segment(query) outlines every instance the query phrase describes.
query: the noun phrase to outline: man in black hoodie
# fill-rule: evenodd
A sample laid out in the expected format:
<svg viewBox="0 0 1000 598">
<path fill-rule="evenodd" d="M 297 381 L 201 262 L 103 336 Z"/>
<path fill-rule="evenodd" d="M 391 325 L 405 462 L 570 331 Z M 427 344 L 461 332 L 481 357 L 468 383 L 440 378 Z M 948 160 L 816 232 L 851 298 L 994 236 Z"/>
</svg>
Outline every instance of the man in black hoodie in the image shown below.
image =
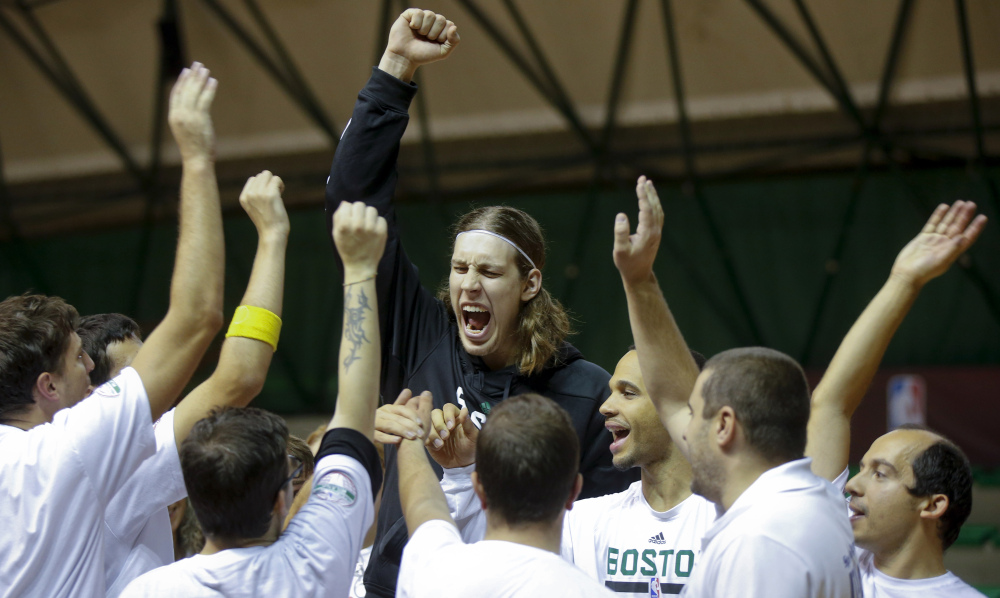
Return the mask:
<svg viewBox="0 0 1000 598">
<path fill-rule="evenodd" d="M 483 207 L 464 216 L 456 226 L 448 289 L 438 298 L 420 284 L 418 273 L 401 246 L 392 200 L 397 176 L 395 167 L 401 138 L 408 123 L 407 109 L 418 88 L 411 81 L 418 66 L 447 57 L 459 42 L 456 25 L 431 11 L 408 9 L 393 23 L 385 53 L 359 97 L 335 157 L 326 191 L 327 226 L 340 201 L 363 201 L 375 207 L 388 223 L 388 241 L 377 275 L 377 296 L 383 356 L 381 395 L 395 397 L 404 388 L 433 392 L 435 409 L 449 401 L 469 410 L 472 421 L 481 427 L 492 406 L 509 397 L 531 391 L 553 399 L 569 413 L 581 443 L 581 466 L 584 482 L 581 498 L 622 491 L 637 478 L 636 473 L 615 471 L 608 448 L 611 437 L 598 410 L 608 393 L 609 373 L 589 362 L 565 340 L 570 328 L 565 312 L 543 287 L 544 241 L 538 223 L 524 212 L 509 207 Z M 364 582 L 371 596 L 393 596 L 407 530 L 399 503 L 395 443 L 404 435 L 415 434 L 416 426 L 391 404 L 379 410 L 376 439 L 386 442 L 386 475 L 376 538 Z"/>
</svg>

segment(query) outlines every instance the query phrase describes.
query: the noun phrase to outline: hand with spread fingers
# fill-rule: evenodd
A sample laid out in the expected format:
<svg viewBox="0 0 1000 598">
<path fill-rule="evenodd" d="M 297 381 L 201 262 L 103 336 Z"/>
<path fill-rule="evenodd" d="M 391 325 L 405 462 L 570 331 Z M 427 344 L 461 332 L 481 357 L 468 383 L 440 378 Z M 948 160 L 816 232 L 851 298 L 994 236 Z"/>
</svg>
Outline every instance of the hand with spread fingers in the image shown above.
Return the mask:
<svg viewBox="0 0 1000 598">
<path fill-rule="evenodd" d="M 431 426 L 426 445 L 432 458 L 442 467 L 448 469 L 467 466 L 475 462 L 476 444 L 479 432 L 469 416 L 468 408 L 459 409 L 456 405 L 447 402 L 442 409 L 436 409 L 431 412 Z"/>
<path fill-rule="evenodd" d="M 425 422 L 430 422 L 430 415 L 425 419 L 421 419 L 417 410 L 406 407 L 413 397 L 412 392 L 408 389 L 404 389 L 393 404 L 384 405 L 376 411 L 374 440 L 384 444 L 399 444 L 404 439 L 413 440 L 426 438 L 430 426 L 424 426 Z"/>
<path fill-rule="evenodd" d="M 645 281 L 651 278 L 653 274 L 652 269 L 661 239 L 664 215 L 659 198 L 653 183 L 644 176 L 639 176 L 636 189 L 639 209 L 638 225 L 635 233 L 630 235 L 630 225 L 627 215 L 621 212 L 617 215 L 614 227 L 614 241 L 613 258 L 625 284 L 630 285 Z"/>
<path fill-rule="evenodd" d="M 218 83 L 201 63 L 196 62 L 189 68 L 184 68 L 170 93 L 168 122 L 179 149 L 183 161 L 198 159 L 214 161 L 215 155 L 215 136 L 210 111 Z"/>
<path fill-rule="evenodd" d="M 985 226 L 987 219 L 985 215 L 975 216 L 976 206 L 973 202 L 960 200 L 949 206 L 943 203 L 937 207 L 920 233 L 901 250 L 894 263 L 890 276 L 901 279 L 911 284 L 921 286 L 944 273 L 961 254 L 976 241 Z"/>
<path fill-rule="evenodd" d="M 282 198 L 284 184 L 280 177 L 274 175 L 269 171 L 265 170 L 259 174 L 249 178 L 242 191 L 239 198 L 241 206 L 248 214 L 258 231 L 258 235 L 262 239 L 269 235 L 282 236 L 287 236 L 290 228 L 289 219 Z"/>
<path fill-rule="evenodd" d="M 446 58 L 460 42 L 457 25 L 443 16 L 432 11 L 412 8 L 406 10 L 400 15 L 391 28 L 386 49 L 379 65 L 380 69 L 406 82 L 410 81 L 417 67 Z"/>
</svg>

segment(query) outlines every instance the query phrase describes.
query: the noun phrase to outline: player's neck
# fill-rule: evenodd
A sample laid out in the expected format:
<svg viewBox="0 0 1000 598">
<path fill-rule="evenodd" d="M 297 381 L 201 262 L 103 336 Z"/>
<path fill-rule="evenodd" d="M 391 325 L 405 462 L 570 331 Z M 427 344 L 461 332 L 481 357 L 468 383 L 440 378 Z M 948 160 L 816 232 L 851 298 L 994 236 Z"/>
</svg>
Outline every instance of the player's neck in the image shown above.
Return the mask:
<svg viewBox="0 0 1000 598">
<path fill-rule="evenodd" d="M 29 405 L 29 408 L 6 417 L 2 422 L 3 425 L 7 425 L 27 431 L 37 426 L 47 423 L 51 423 L 52 418 L 46 414 L 36 403 Z"/>
<path fill-rule="evenodd" d="M 654 511 L 665 512 L 675 507 L 691 495 L 691 485 L 692 473 L 690 463 L 675 449 L 667 458 L 642 466 L 641 470 L 642 492 L 647 503 Z"/>
<path fill-rule="evenodd" d="M 268 546 L 274 543 L 280 535 L 281 531 L 274 518 L 272 518 L 271 526 L 264 535 L 254 538 L 241 538 L 233 539 L 205 536 L 205 545 L 200 554 L 205 555 L 214 554 L 223 550 L 238 548 L 246 548 L 256 546 Z"/>
<path fill-rule="evenodd" d="M 561 539 L 564 512 L 555 521 L 524 525 L 511 526 L 494 518 L 487 518 L 487 529 L 483 540 L 505 541 L 533 547 L 548 551 L 560 555 Z"/>
<path fill-rule="evenodd" d="M 888 576 L 900 579 L 923 579 L 937 577 L 947 572 L 943 562 L 943 551 L 938 540 L 926 537 L 923 530 L 914 530 L 914 534 L 909 537 L 893 550 L 879 550 L 873 554 L 875 567 L 881 572 Z"/>
<path fill-rule="evenodd" d="M 729 510 L 739 497 L 763 474 L 779 464 L 769 463 L 751 454 L 746 454 L 739 458 L 728 459 L 725 465 L 725 481 L 723 486 L 720 506 L 724 512 Z"/>
</svg>

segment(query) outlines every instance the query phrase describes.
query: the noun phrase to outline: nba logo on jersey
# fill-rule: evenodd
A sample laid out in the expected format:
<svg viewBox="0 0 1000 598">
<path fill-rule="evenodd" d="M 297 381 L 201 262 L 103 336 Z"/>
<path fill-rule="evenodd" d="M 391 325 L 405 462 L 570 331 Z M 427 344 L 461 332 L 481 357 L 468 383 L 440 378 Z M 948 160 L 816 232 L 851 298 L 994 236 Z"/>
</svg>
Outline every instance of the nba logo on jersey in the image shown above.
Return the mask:
<svg viewBox="0 0 1000 598">
<path fill-rule="evenodd" d="M 896 375 L 889 379 L 887 387 L 887 402 L 888 430 L 893 430 L 904 424 L 926 424 L 926 384 L 923 378 L 917 375 Z"/>
<path fill-rule="evenodd" d="M 660 598 L 661 595 L 659 581 L 657 577 L 651 577 L 649 583 L 649 598 Z"/>
</svg>

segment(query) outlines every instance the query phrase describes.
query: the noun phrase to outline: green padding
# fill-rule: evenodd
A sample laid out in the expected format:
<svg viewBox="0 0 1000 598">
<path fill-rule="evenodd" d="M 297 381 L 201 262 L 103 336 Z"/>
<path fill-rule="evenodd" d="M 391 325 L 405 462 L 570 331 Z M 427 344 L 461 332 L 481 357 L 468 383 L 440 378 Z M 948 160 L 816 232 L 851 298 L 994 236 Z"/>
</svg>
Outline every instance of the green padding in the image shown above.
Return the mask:
<svg viewBox="0 0 1000 598">
<path fill-rule="evenodd" d="M 1000 598 L 1000 586 L 974 586 L 976 590 L 982 593 L 988 598 Z"/>
<path fill-rule="evenodd" d="M 926 287 L 889 347 L 883 365 L 1000 364 L 1000 320 L 980 288 L 1000 289 L 1000 216 L 983 181 L 958 168 L 904 173 L 905 185 L 891 172 L 871 172 L 863 185 L 841 262 L 826 263 L 837 242 L 855 177 L 853 171 L 803 176 L 796 175 L 706 183 L 701 191 L 725 244 L 763 339 L 753 337 L 700 205 L 676 184 L 664 182 L 658 186 L 667 216 L 655 272 L 688 344 L 708 356 L 732 347 L 763 344 L 801 358 L 829 268 L 837 270 L 806 367 L 826 367 L 844 335 L 886 279 L 896 254 L 920 229 L 934 204 L 959 198 L 977 201 L 991 221 L 970 254 L 982 280 L 977 284 L 957 267 Z M 477 197 L 477 205 L 506 204 L 528 210 L 545 228 L 548 252 L 543 285 L 570 310 L 578 333 L 570 339 L 588 359 L 611 371 L 633 341 L 624 293 L 611 258 L 614 216 L 622 210 L 636 223 L 637 203 L 632 184 L 617 189 Z M 16 246 L 0 241 L 0 298 L 34 289 L 63 297 L 85 314 L 123 312 L 138 320 L 147 334 L 166 312 L 177 233 L 176 222 L 157 225 L 149 242 L 149 258 L 137 273 L 137 258 L 144 239 L 141 228 L 119 228 L 28 240 Z M 292 211 L 282 333 L 264 391 L 253 404 L 282 413 L 331 413 L 335 402 L 342 291 L 320 205 Z M 402 241 L 427 287 L 436 288 L 448 274 L 451 234 L 446 227 L 471 207 L 469 202 L 403 202 L 397 205 Z M 226 218 L 226 317 L 230 318 L 246 287 L 258 240 L 251 221 L 237 209 Z M 210 375 L 218 349 L 217 341 L 194 383 Z"/>
<path fill-rule="evenodd" d="M 966 524 L 962 528 L 955 543 L 956 545 L 967 546 L 980 546 L 997 536 L 998 532 L 997 527 L 990 525 L 985 525 Z"/>
<path fill-rule="evenodd" d="M 973 474 L 974 484 L 987 487 L 1000 487 L 1000 469 L 988 469 L 980 467 L 973 467 Z"/>
</svg>

